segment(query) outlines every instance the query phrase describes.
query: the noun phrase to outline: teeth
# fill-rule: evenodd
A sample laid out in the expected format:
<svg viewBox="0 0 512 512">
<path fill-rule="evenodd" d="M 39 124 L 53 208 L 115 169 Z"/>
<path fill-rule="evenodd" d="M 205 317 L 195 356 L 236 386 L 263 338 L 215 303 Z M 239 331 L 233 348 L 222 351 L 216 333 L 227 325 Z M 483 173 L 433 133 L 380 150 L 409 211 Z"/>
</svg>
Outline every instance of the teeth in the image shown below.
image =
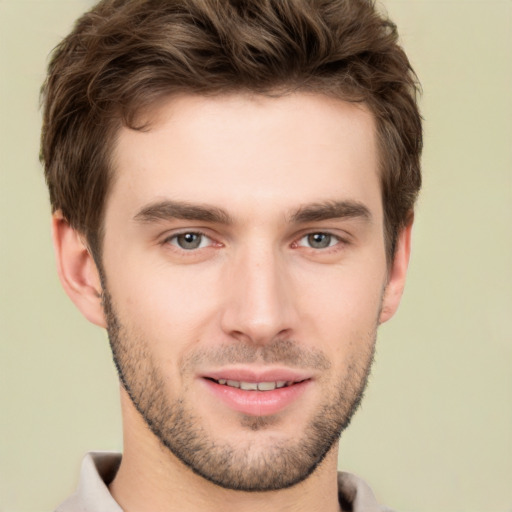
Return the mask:
<svg viewBox="0 0 512 512">
<path fill-rule="evenodd" d="M 223 379 L 219 379 L 217 382 L 222 385 L 226 385 L 231 387 L 238 388 L 243 390 L 252 391 L 256 390 L 263 391 L 269 391 L 281 388 L 292 385 L 293 381 L 262 382 L 249 382 L 229 380 Z"/>
<path fill-rule="evenodd" d="M 257 389 L 261 391 L 268 391 L 276 389 L 276 383 L 274 382 L 262 382 L 257 384 Z"/>
<path fill-rule="evenodd" d="M 240 382 L 240 389 L 245 390 L 258 390 L 258 383 L 250 382 L 242 382 L 244 381 Z"/>
</svg>

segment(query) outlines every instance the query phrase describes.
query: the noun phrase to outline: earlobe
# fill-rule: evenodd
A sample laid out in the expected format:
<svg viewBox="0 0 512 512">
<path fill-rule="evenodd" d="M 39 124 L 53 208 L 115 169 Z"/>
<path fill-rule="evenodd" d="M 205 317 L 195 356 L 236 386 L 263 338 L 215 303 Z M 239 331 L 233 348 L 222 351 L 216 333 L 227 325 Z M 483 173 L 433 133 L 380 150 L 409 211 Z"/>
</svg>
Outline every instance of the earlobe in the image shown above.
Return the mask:
<svg viewBox="0 0 512 512">
<path fill-rule="evenodd" d="M 399 306 L 405 285 L 407 271 L 411 249 L 411 236 L 413 221 L 413 215 L 410 219 L 406 226 L 398 234 L 396 250 L 389 271 L 388 280 L 384 294 L 379 322 L 381 324 L 389 320 L 396 312 Z"/>
<path fill-rule="evenodd" d="M 64 289 L 73 302 L 87 319 L 98 326 L 106 327 L 102 304 L 102 288 L 99 273 L 93 258 L 79 233 L 71 227 L 59 210 L 52 215 L 52 237 L 56 258 L 58 275 Z"/>
</svg>

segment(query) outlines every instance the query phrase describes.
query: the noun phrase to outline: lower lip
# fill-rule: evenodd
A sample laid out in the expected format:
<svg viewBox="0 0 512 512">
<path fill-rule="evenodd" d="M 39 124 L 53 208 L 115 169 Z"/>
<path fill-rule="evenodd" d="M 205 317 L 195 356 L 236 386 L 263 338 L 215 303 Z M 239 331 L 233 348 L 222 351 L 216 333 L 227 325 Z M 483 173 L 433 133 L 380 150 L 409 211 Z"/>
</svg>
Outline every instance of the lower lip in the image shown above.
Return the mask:
<svg viewBox="0 0 512 512">
<path fill-rule="evenodd" d="M 307 380 L 282 388 L 277 388 L 271 391 L 248 391 L 220 384 L 214 381 L 207 379 L 202 379 L 209 391 L 233 410 L 245 414 L 255 416 L 267 416 L 279 413 L 294 402 L 304 393 L 311 383 L 311 380 Z"/>
</svg>

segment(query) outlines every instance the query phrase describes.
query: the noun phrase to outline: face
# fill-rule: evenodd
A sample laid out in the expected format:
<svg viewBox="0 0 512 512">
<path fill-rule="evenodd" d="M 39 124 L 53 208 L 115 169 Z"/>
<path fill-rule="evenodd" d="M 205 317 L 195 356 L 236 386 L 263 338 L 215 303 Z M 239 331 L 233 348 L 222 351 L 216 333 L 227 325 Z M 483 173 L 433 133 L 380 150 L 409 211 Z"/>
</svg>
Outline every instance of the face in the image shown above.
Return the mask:
<svg viewBox="0 0 512 512">
<path fill-rule="evenodd" d="M 103 255 L 104 306 L 112 348 L 123 386 L 146 423 L 170 452 L 197 473 L 225 488 L 248 490 L 268 490 L 288 487 L 307 477 L 319 465 L 353 415 L 361 396 L 372 360 L 377 324 L 386 299 L 387 269 L 383 231 L 383 219 L 373 118 L 364 107 L 314 95 L 298 94 L 275 98 L 236 95 L 211 98 L 187 96 L 173 98 L 153 111 L 149 131 L 121 130 L 115 152 L 115 179 L 106 210 Z"/>
</svg>

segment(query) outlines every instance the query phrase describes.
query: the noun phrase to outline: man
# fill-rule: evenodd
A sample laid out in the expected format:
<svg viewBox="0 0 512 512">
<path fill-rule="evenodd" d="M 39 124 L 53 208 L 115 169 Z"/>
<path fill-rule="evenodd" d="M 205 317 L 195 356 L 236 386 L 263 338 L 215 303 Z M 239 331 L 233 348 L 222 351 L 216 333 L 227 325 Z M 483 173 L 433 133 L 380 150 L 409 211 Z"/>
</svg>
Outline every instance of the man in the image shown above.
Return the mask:
<svg viewBox="0 0 512 512">
<path fill-rule="evenodd" d="M 107 329 L 120 380 L 124 436 L 124 455 L 92 454 L 85 458 L 79 489 L 58 510 L 144 511 L 205 510 L 381 510 L 368 487 L 354 476 L 337 472 L 338 438 L 360 403 L 373 358 L 377 326 L 395 314 L 403 290 L 409 255 L 414 202 L 420 186 L 421 124 L 416 102 L 415 75 L 398 43 L 395 27 L 366 0 L 142 0 L 104 0 L 83 17 L 54 52 L 43 91 L 44 109 L 42 152 L 53 211 L 53 236 L 60 279 L 68 295 L 91 322 Z"/>
</svg>

